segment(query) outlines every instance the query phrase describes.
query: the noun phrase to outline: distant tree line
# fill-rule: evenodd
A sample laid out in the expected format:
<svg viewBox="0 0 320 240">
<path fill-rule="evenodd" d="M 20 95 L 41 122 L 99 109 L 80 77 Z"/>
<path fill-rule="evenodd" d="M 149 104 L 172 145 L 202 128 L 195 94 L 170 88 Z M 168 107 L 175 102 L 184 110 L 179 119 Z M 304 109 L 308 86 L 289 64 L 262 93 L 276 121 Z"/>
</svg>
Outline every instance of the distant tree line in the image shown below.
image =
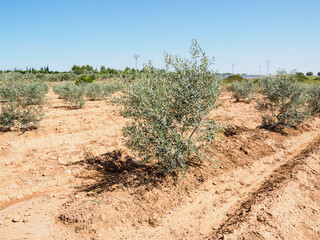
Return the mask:
<svg viewBox="0 0 320 240">
<path fill-rule="evenodd" d="M 147 75 L 156 73 L 160 73 L 164 71 L 164 69 L 157 69 L 152 66 L 145 64 L 142 70 L 127 67 L 123 70 L 110 68 L 106 68 L 105 66 L 101 66 L 99 70 L 94 68 L 89 65 L 77 66 L 79 65 L 73 65 L 69 71 L 58 72 L 60 71 L 50 71 L 49 66 L 41 67 L 40 69 L 30 68 L 27 67 L 25 70 L 14 68 L 16 69 L 10 70 L 0 70 L 0 81 L 7 78 L 26 79 L 40 79 L 44 81 L 56 82 L 63 81 L 75 81 L 82 77 L 89 77 L 93 79 L 113 79 L 132 80 L 140 78 Z"/>
<path fill-rule="evenodd" d="M 32 67 L 30 68 L 26 67 L 26 69 L 24 70 L 16 68 L 12 69 L 14 70 L 9 69 L 5 70 L 0 70 L 2 72 L 17 72 L 25 74 L 26 73 L 31 73 L 35 74 L 40 73 L 48 74 L 53 73 L 60 73 L 57 71 L 51 71 L 50 72 L 49 67 L 48 65 L 43 67 L 42 67 L 38 70 Z"/>
<path fill-rule="evenodd" d="M 106 68 L 105 66 L 101 66 L 99 70 L 94 68 L 89 65 L 77 66 L 79 65 L 73 65 L 70 71 L 51 71 L 48 65 L 40 68 L 41 69 L 36 69 L 32 67 L 28 68 L 27 66 L 25 70 L 15 68 L 12 70 L 0 70 L 0 72 L 17 72 L 23 74 L 29 73 L 36 74 L 44 74 L 48 77 L 45 78 L 50 78 L 48 74 L 53 74 L 53 75 L 61 73 L 61 79 L 58 80 L 70 80 L 75 78 L 65 74 L 71 74 L 76 76 L 83 75 L 92 75 L 93 78 L 108 78 L 112 77 L 124 78 L 135 79 L 138 74 L 149 72 L 163 72 L 165 69 L 157 69 L 152 66 L 152 69 L 147 69 L 149 65 L 145 64 L 142 70 L 127 67 L 123 70 L 110 68 Z M 296 73 L 297 78 L 301 81 L 307 80 L 309 76 L 314 76 L 313 72 L 310 71 L 305 74 L 301 72 Z M 226 74 L 227 75 L 232 75 L 232 77 L 236 77 L 240 76 L 239 74 L 223 73 L 222 75 Z M 317 75 L 320 76 L 320 72 L 318 72 Z M 56 80 L 53 76 L 53 81 Z"/>
<path fill-rule="evenodd" d="M 26 69 L 25 70 L 16 68 L 12 69 L 0 70 L 2 72 L 10 72 L 29 73 L 34 73 L 32 74 L 43 73 L 47 74 L 54 73 L 52 74 L 59 73 L 64 73 L 71 72 L 78 75 L 89 74 L 96 73 L 107 74 L 111 74 L 130 73 L 144 72 L 146 71 L 144 68 L 141 70 L 136 69 L 127 67 L 123 70 L 116 69 L 110 68 L 105 68 L 107 67 L 101 65 L 100 70 L 96 69 L 89 65 L 85 65 L 81 66 L 75 65 L 72 66 L 71 71 L 50 71 L 48 64 L 47 66 L 41 67 L 40 69 L 36 69 L 32 67 L 26 67 Z"/>
</svg>

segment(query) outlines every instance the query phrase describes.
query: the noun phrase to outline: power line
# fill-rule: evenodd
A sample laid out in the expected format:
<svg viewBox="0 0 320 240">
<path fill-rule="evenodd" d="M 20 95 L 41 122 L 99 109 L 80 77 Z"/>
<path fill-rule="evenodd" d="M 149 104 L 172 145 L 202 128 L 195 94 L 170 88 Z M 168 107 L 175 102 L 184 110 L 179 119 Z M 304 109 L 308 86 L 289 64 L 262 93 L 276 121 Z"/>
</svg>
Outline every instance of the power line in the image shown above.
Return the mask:
<svg viewBox="0 0 320 240">
<path fill-rule="evenodd" d="M 259 65 L 259 75 L 261 75 L 261 65 Z"/>
<path fill-rule="evenodd" d="M 267 70 L 266 74 L 269 74 L 270 66 L 270 60 L 267 60 Z"/>
<path fill-rule="evenodd" d="M 135 55 L 133 56 L 135 59 L 135 68 L 137 71 L 137 60 L 139 56 L 140 55 Z"/>
</svg>

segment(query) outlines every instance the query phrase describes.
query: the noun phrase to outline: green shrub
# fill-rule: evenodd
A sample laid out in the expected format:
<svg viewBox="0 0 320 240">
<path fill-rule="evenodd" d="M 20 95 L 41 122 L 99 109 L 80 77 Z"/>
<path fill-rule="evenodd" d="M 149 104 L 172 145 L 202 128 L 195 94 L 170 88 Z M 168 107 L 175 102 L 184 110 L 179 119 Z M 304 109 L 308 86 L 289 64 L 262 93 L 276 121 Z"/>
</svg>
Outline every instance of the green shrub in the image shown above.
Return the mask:
<svg viewBox="0 0 320 240">
<path fill-rule="evenodd" d="M 306 76 L 301 72 L 297 72 L 296 74 L 295 72 L 295 76 L 298 81 L 302 82 L 308 80 L 308 77 Z"/>
<path fill-rule="evenodd" d="M 194 157 L 201 160 L 200 148 L 204 146 L 205 142 L 210 142 L 214 140 L 216 129 L 215 123 L 206 118 L 209 112 L 214 108 L 220 92 L 221 80 L 213 75 L 208 69 L 212 60 L 208 58 L 194 39 L 190 51 L 192 59 L 188 61 L 177 56 L 165 55 L 165 60 L 168 70 L 157 73 L 151 74 L 149 79 L 144 79 L 132 84 L 124 93 L 124 111 L 125 115 L 131 117 L 132 122 L 127 125 L 123 130 L 125 136 L 127 140 L 127 145 L 133 150 L 145 161 L 157 166 L 159 171 L 165 174 L 176 172 L 183 172 L 187 169 L 189 161 Z"/>
<path fill-rule="evenodd" d="M 313 72 L 307 72 L 306 75 L 309 76 L 313 76 Z"/>
<path fill-rule="evenodd" d="M 0 116 L 0 126 L 5 129 L 10 129 L 10 127 L 17 127 L 23 130 L 25 130 L 33 127 L 37 127 L 38 124 L 42 119 L 44 115 L 43 108 L 46 103 L 46 98 L 45 96 L 49 88 L 47 84 L 42 82 L 33 80 L 33 81 L 24 82 L 18 81 L 5 81 L 0 87 L 0 97 L 2 105 Z"/>
<path fill-rule="evenodd" d="M 258 108 L 262 113 L 262 127 L 269 129 L 277 130 L 281 130 L 285 127 L 297 126 L 305 119 L 306 115 L 305 104 L 307 100 L 307 96 L 305 87 L 298 82 L 296 76 L 287 74 L 284 72 L 280 72 L 274 77 L 268 77 L 260 79 L 260 85 L 262 89 L 262 93 L 266 96 L 262 100 L 258 101 Z"/>
<path fill-rule="evenodd" d="M 81 84 L 79 86 L 72 82 L 66 82 L 62 83 L 56 84 L 53 87 L 54 92 L 55 92 L 60 95 L 58 96 L 63 99 L 69 104 L 73 107 L 78 109 L 82 108 L 85 102 L 86 90 L 86 86 Z"/>
<path fill-rule="evenodd" d="M 75 84 L 78 85 L 82 84 L 83 83 L 93 83 L 94 79 L 90 76 L 82 76 L 77 79 Z"/>
<path fill-rule="evenodd" d="M 308 89 L 308 101 L 307 101 L 309 109 L 312 115 L 316 115 L 320 114 L 320 85 L 310 85 Z"/>
<path fill-rule="evenodd" d="M 60 74 L 61 76 L 61 81 L 72 81 L 76 80 L 76 75 L 72 73 L 62 73 Z"/>
<path fill-rule="evenodd" d="M 244 78 L 239 74 L 234 74 L 236 75 L 232 75 L 226 78 L 225 78 L 224 82 L 227 83 L 231 83 L 235 81 L 241 82 L 247 80 Z"/>
<path fill-rule="evenodd" d="M 318 72 L 317 75 L 320 76 L 320 72 Z"/>
<path fill-rule="evenodd" d="M 237 81 L 236 81 L 231 84 L 230 88 L 233 92 L 232 98 L 235 98 L 237 102 L 241 99 L 244 101 L 246 100 L 247 98 L 249 103 L 252 99 L 252 95 L 255 90 L 256 89 L 253 81 L 245 81 L 241 83 Z"/>
</svg>

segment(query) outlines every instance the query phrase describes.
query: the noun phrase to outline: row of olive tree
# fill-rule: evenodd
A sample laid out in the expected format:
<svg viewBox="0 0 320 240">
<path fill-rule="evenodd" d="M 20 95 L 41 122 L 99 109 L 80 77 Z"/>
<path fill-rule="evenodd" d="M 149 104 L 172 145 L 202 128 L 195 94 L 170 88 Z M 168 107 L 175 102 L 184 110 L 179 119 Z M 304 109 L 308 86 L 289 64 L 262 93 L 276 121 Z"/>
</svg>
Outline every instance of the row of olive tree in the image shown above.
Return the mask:
<svg viewBox="0 0 320 240">
<path fill-rule="evenodd" d="M 28 80 L 38 79 L 42 81 L 56 82 L 69 81 L 74 81 L 84 76 L 86 77 L 90 77 L 94 79 L 107 80 L 124 80 L 129 81 L 141 78 L 142 76 L 146 74 L 146 69 L 140 70 L 142 71 L 137 71 L 133 69 L 127 68 L 124 70 L 119 70 L 111 69 L 104 71 L 99 72 L 91 71 L 87 71 L 87 69 L 90 69 L 90 65 L 88 68 L 85 66 L 81 67 L 77 66 L 74 66 L 72 71 L 68 72 L 60 72 L 62 73 L 57 72 L 53 73 L 31 72 L 6 71 L 0 72 L 0 81 L 7 79 L 19 79 L 22 81 L 27 79 Z"/>
<path fill-rule="evenodd" d="M 72 108 L 79 109 L 83 108 L 84 105 L 87 100 L 93 101 L 104 100 L 113 93 L 123 88 L 123 83 L 118 81 L 116 82 L 108 82 L 106 83 L 94 82 L 92 78 L 88 77 L 83 77 L 75 82 L 70 82 L 70 81 L 59 83 L 53 85 L 53 91 L 58 94 L 60 99 L 64 99 L 66 103 L 70 105 Z"/>
<path fill-rule="evenodd" d="M 10 130 L 10 128 L 15 127 L 20 129 L 25 130 L 32 128 L 36 128 L 44 115 L 44 111 L 43 109 L 47 102 L 46 99 L 46 94 L 49 88 L 47 83 L 42 82 L 37 80 L 25 81 L 15 80 L 9 79 L 11 80 L 5 80 L 0 83 L 0 99 L 1 103 L 0 120 L 0 128 L 3 130 Z"/>
<path fill-rule="evenodd" d="M 230 88 L 233 92 L 232 97 L 238 101 L 248 99 L 248 102 L 252 100 L 252 94 L 259 88 L 264 97 L 257 99 L 257 108 L 261 111 L 262 119 L 262 127 L 270 129 L 274 129 L 281 130 L 285 127 L 297 126 L 306 118 L 311 115 L 319 114 L 320 102 L 320 96 L 319 85 L 312 84 L 308 85 L 301 83 L 301 76 L 298 74 L 288 74 L 283 71 L 279 71 L 276 76 L 262 78 L 258 81 L 256 87 L 253 81 L 248 80 L 241 82 L 236 81 L 231 84 Z"/>
<path fill-rule="evenodd" d="M 185 172 L 191 161 L 203 159 L 201 148 L 213 140 L 218 129 L 215 122 L 209 120 L 208 113 L 216 107 L 216 103 L 220 93 L 221 79 L 209 70 L 210 60 L 194 39 L 191 48 L 191 59 L 189 60 L 167 54 L 165 56 L 166 70 L 151 73 L 152 65 L 149 65 L 149 72 L 141 79 L 126 89 L 123 99 L 124 109 L 123 113 L 132 120 L 123 130 L 128 145 L 143 161 L 155 165 L 161 173 Z M 320 114 L 320 85 L 314 85 L 307 86 L 301 83 L 297 74 L 288 74 L 280 71 L 276 76 L 262 78 L 258 83 L 263 97 L 258 100 L 258 108 L 261 112 L 262 127 L 271 130 L 282 130 L 286 127 L 297 126 L 310 115 Z M 234 97 L 238 100 L 247 98 L 251 100 L 251 94 L 256 88 L 253 81 L 234 82 L 231 87 L 238 92 Z"/>
</svg>

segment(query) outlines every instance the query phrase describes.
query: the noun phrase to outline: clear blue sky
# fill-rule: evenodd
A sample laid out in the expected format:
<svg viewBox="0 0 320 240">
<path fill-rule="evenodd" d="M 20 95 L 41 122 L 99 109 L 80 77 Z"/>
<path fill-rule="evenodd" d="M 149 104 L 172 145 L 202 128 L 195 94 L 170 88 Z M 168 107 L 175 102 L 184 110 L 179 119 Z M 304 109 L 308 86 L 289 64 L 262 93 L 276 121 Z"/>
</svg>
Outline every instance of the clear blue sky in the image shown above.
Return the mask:
<svg viewBox="0 0 320 240">
<path fill-rule="evenodd" d="M 320 71 L 320 0 L 199 0 L 195 1 L 181 0 L 118 0 L 111 1 L 93 0 L 89 1 L 77 0 L 0 0 L 0 69 L 6 69 L 32 67 L 38 68 L 48 64 L 51 70 L 70 70 L 73 64 L 82 65 L 88 64 L 94 67 L 103 65 L 107 67 L 121 69 L 135 66 L 133 55 L 139 54 L 138 68 L 151 59 L 156 67 L 163 67 L 163 51 L 187 57 L 191 38 L 197 38 L 199 43 L 206 53 L 216 59 L 213 69 L 222 72 L 231 72 L 233 62 L 235 73 L 257 74 L 261 64 L 262 74 L 266 72 L 267 59 L 270 59 L 270 72 L 275 73 L 280 67 L 288 71 L 295 69 L 303 72 L 312 71 L 316 73 Z"/>
</svg>

